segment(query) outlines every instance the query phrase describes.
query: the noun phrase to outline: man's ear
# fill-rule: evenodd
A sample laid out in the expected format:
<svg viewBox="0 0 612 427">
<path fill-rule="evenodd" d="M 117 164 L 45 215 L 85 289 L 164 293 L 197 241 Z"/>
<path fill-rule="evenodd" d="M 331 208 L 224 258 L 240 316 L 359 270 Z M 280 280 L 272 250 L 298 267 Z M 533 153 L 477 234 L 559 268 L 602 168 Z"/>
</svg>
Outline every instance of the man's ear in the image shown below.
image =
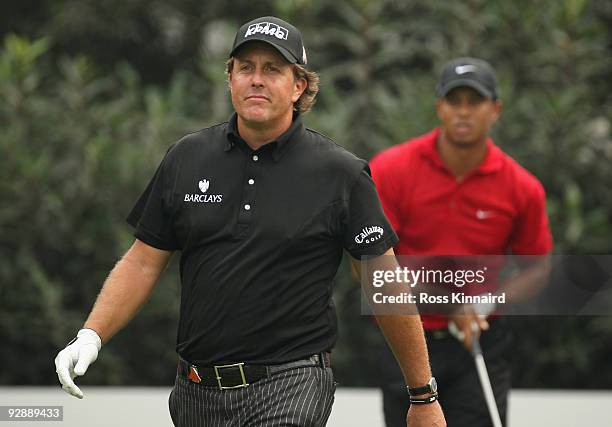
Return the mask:
<svg viewBox="0 0 612 427">
<path fill-rule="evenodd" d="M 443 100 L 443 98 L 437 98 L 435 103 L 435 107 L 438 119 L 442 120 L 441 119 L 441 117 L 440 113 Z"/>
<path fill-rule="evenodd" d="M 230 66 L 227 70 L 227 79 L 230 90 L 231 92 L 231 85 L 233 74 L 233 70 L 235 66 L 236 62 L 236 58 L 232 58 Z"/>
<path fill-rule="evenodd" d="M 295 80 L 294 91 L 292 98 L 292 102 L 297 102 L 297 101 L 306 89 L 308 85 L 307 80 L 303 77 L 301 77 Z"/>
<path fill-rule="evenodd" d="M 503 106 L 501 101 L 500 100 L 496 100 L 492 102 L 494 103 L 493 119 L 493 123 L 495 123 L 499 118 L 503 109 Z"/>
</svg>

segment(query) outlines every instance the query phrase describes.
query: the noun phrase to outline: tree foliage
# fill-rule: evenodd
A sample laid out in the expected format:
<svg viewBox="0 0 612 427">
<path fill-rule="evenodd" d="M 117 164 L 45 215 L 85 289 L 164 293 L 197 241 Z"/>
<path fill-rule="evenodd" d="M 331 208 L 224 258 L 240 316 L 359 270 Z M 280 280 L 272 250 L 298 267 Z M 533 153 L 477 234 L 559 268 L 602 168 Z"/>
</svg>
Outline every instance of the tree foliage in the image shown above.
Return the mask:
<svg viewBox="0 0 612 427">
<path fill-rule="evenodd" d="M 222 66 L 238 25 L 258 15 L 275 14 L 295 23 L 304 34 L 311 67 L 322 75 L 319 103 L 306 117 L 307 125 L 326 134 L 363 157 L 435 127 L 434 89 L 440 67 L 450 58 L 467 55 L 485 58 L 497 68 L 504 111 L 494 131 L 495 141 L 541 179 L 546 189 L 557 253 L 612 253 L 611 133 L 612 7 L 605 1 L 566 0 L 545 2 L 472 0 L 464 2 L 393 1 L 389 0 L 232 2 L 179 0 L 172 2 L 135 0 L 130 2 L 44 1 L 33 14 L 25 2 L 0 5 L 0 35 L 4 35 L 0 56 L 0 198 L 0 338 L 3 342 L 0 363 L 0 384 L 55 384 L 52 358 L 81 325 L 108 271 L 132 242 L 131 230 L 123 220 L 170 143 L 189 132 L 226 119 L 232 113 Z M 516 385 L 582 387 L 592 365 L 604 370 L 587 386 L 610 387 L 612 372 L 608 365 L 611 318 L 533 318 L 513 319 L 517 336 Z M 172 381 L 179 292 L 177 273 L 174 264 L 157 286 L 147 306 L 106 348 L 83 382 L 105 384 L 167 384 Z M 344 385 L 374 384 L 380 337 L 369 320 L 359 317 L 359 290 L 344 265 L 337 276 L 335 296 L 341 319 L 341 338 L 333 358 L 340 381 Z M 148 375 L 132 375 L 145 363 Z"/>
</svg>

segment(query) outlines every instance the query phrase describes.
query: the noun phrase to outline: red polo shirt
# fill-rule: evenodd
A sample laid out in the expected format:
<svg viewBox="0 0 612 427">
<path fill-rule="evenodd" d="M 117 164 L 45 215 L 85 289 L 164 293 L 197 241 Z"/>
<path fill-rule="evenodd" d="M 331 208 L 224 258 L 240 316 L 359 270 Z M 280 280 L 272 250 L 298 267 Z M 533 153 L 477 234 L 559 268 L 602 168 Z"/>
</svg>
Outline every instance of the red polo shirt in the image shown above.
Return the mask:
<svg viewBox="0 0 612 427">
<path fill-rule="evenodd" d="M 401 255 L 501 255 L 509 251 L 518 255 L 542 255 L 551 251 L 552 240 L 545 208 L 545 194 L 541 183 L 515 161 L 494 145 L 490 138 L 487 142 L 488 151 L 484 160 L 477 168 L 461 180 L 457 179 L 443 163 L 437 149 L 437 141 L 440 131 L 436 129 L 426 134 L 383 151 L 370 160 L 370 168 L 386 214 L 399 237 L 399 241 L 395 247 L 395 253 Z M 447 328 L 447 322 L 443 316 L 422 316 L 425 329 Z M 498 284 L 489 282 L 483 292 L 494 289 Z"/>
</svg>

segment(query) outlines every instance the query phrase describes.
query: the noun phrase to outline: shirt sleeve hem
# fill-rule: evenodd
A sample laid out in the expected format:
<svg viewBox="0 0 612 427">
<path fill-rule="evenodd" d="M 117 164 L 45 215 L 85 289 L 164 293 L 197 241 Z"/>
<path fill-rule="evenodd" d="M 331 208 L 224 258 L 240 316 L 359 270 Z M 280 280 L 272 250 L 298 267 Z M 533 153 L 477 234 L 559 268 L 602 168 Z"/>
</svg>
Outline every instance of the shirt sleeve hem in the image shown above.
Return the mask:
<svg viewBox="0 0 612 427">
<path fill-rule="evenodd" d="M 126 222 L 131 226 L 135 228 L 138 228 L 138 219 L 137 215 L 133 215 L 131 212 L 126 219 Z"/>
<path fill-rule="evenodd" d="M 522 248 L 515 248 L 511 247 L 511 250 L 514 255 L 523 256 L 542 256 L 547 255 L 551 253 L 553 249 L 553 244 L 549 242 L 549 243 L 542 245 L 538 247 L 530 247 L 526 249 Z"/>
<path fill-rule="evenodd" d="M 136 238 L 149 245 L 158 249 L 168 251 L 173 251 L 177 249 L 174 245 L 170 245 L 158 236 L 146 230 L 139 224 L 134 234 Z"/>
</svg>

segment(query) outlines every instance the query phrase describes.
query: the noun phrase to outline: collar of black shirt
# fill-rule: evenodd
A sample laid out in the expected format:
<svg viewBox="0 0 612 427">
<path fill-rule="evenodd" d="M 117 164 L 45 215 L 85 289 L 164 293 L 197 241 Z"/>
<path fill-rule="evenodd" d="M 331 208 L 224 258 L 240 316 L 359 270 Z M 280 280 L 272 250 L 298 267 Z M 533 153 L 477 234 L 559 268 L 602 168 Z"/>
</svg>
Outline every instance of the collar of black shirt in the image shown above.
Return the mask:
<svg viewBox="0 0 612 427">
<path fill-rule="evenodd" d="M 292 124 L 288 129 L 275 140 L 265 145 L 266 146 L 270 145 L 274 147 L 272 153 L 272 157 L 275 162 L 278 162 L 287 149 L 288 143 L 293 139 L 297 140 L 297 137 L 305 130 L 302 122 L 301 115 L 294 113 Z M 225 146 L 224 151 L 229 151 L 238 143 L 242 143 L 244 146 L 249 147 L 241 138 L 238 132 L 237 125 L 237 114 L 233 113 L 228 122 L 226 133 L 226 137 L 227 141 Z"/>
</svg>

